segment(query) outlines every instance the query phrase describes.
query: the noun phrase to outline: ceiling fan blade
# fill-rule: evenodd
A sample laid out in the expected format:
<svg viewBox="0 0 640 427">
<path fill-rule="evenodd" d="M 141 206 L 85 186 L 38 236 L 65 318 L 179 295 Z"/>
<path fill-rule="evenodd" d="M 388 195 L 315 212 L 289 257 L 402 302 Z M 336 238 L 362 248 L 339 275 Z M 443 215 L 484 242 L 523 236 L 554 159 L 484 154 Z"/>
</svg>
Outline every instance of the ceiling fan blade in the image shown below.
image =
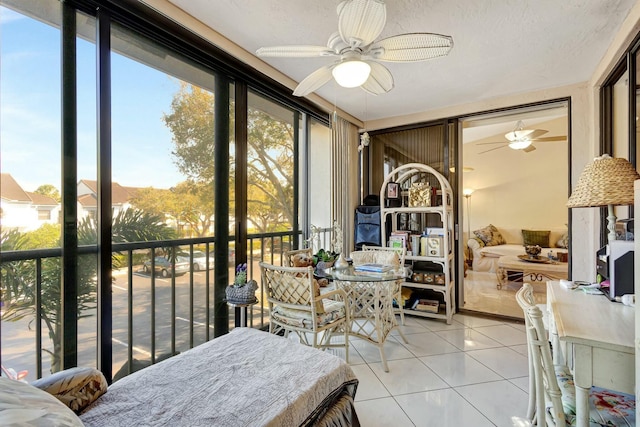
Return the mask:
<svg viewBox="0 0 640 427">
<path fill-rule="evenodd" d="M 318 57 L 333 56 L 337 55 L 332 50 L 325 46 L 301 45 L 292 45 L 288 46 L 276 46 L 259 48 L 256 52 L 257 55 L 261 57 L 273 57 L 296 58 Z"/>
<path fill-rule="evenodd" d="M 551 142 L 566 141 L 568 137 L 564 136 L 557 136 L 555 137 L 549 137 L 535 138 L 534 140 L 537 142 Z"/>
<path fill-rule="evenodd" d="M 371 47 L 368 53 L 375 59 L 390 62 L 413 62 L 426 60 L 447 55 L 453 46 L 453 39 L 449 36 L 430 33 L 407 33 L 386 38 L 375 43 Z"/>
<path fill-rule="evenodd" d="M 331 64 L 320 68 L 312 73 L 300 82 L 293 92 L 293 96 L 304 96 L 314 91 L 325 84 L 332 79 L 332 74 L 331 70 L 335 67 L 335 64 Z"/>
<path fill-rule="evenodd" d="M 474 144 L 476 145 L 483 145 L 500 144 L 509 144 L 509 142 L 501 141 L 497 141 L 495 142 L 484 142 Z"/>
<path fill-rule="evenodd" d="M 497 147 L 486 150 L 478 153 L 478 154 L 482 154 L 490 152 L 496 150 L 506 147 L 508 146 L 506 145 L 498 147 Z"/>
<path fill-rule="evenodd" d="M 539 129 L 534 129 L 533 132 L 530 133 L 529 136 L 530 139 L 536 139 L 541 136 L 549 132 L 547 130 Z"/>
<path fill-rule="evenodd" d="M 529 145 L 529 146 L 521 150 L 528 153 L 529 152 L 536 150 L 536 147 L 533 145 Z"/>
<path fill-rule="evenodd" d="M 394 86 L 394 81 L 391 72 L 383 65 L 373 61 L 366 61 L 371 67 L 371 71 L 368 79 L 361 87 L 368 92 L 375 95 L 382 94 L 390 91 Z"/>
<path fill-rule="evenodd" d="M 361 47 L 369 45 L 379 36 L 386 23 L 386 7 L 383 1 L 377 0 L 347 0 L 339 4 L 338 9 L 339 20 L 338 27 L 341 38 L 349 45 L 353 47 Z"/>
</svg>

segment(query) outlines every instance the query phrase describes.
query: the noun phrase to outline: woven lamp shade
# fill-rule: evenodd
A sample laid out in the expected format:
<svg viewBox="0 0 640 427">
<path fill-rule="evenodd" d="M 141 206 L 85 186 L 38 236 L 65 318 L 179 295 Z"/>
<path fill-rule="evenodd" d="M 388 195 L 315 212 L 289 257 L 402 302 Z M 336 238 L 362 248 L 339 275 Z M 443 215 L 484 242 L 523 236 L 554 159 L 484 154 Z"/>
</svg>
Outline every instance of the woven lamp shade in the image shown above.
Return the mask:
<svg viewBox="0 0 640 427">
<path fill-rule="evenodd" d="M 606 154 L 597 158 L 585 167 L 567 203 L 568 208 L 581 207 L 594 207 L 612 205 L 632 205 L 634 201 L 634 181 L 640 179 L 639 175 L 630 162 L 622 158 L 613 158 Z"/>
</svg>

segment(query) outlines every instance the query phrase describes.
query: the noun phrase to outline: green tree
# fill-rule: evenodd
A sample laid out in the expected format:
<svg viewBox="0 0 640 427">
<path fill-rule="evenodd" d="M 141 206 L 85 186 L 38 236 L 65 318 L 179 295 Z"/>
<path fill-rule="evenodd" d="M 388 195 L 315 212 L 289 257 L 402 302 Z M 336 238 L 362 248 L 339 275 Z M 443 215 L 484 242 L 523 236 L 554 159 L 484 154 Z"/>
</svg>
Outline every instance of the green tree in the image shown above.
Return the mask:
<svg viewBox="0 0 640 427">
<path fill-rule="evenodd" d="M 31 317 L 30 326 L 35 320 L 36 304 L 35 260 L 1 263 L 1 285 L 4 307 L 3 320 L 15 321 L 25 318 Z M 42 263 L 41 289 L 40 297 L 42 321 L 46 324 L 53 346 L 53 350 L 43 349 L 51 355 L 52 373 L 62 369 L 61 360 L 62 319 L 61 304 L 61 271 L 60 258 L 43 258 Z M 133 209 L 129 209 L 118 214 L 113 220 L 112 233 L 114 242 L 129 242 L 170 239 L 175 236 L 174 231 L 163 223 L 163 217 Z M 95 307 L 96 297 L 96 258 L 92 254 L 79 257 L 78 264 L 77 291 L 78 318 L 87 317 L 86 311 Z M 36 249 L 31 245 L 42 241 L 32 236 L 14 231 L 0 233 L 0 243 L 2 251 L 14 251 Z M 97 240 L 97 229 L 95 220 L 86 217 L 78 226 L 78 241 L 79 245 L 94 244 Z M 113 268 L 121 267 L 121 258 L 113 253 Z M 58 232 L 58 247 L 60 242 Z"/>
<path fill-rule="evenodd" d="M 179 184 L 168 190 L 163 189 L 145 188 L 138 191 L 136 195 L 131 201 L 132 205 L 141 210 L 159 215 L 169 215 L 176 223 L 180 227 L 185 224 L 199 237 L 206 236 L 212 225 L 212 219 L 214 214 L 212 190 L 207 184 L 188 181 Z"/>
<path fill-rule="evenodd" d="M 249 221 L 260 231 L 266 231 L 280 229 L 285 225 L 290 227 L 293 221 L 293 129 L 291 124 L 280 120 L 256 108 L 250 108 L 248 114 L 248 171 Z M 183 82 L 171 105 L 171 112 L 163 116 L 164 121 L 171 131 L 175 148 L 172 153 L 179 170 L 188 177 L 190 185 L 203 184 L 196 193 L 199 197 L 197 203 L 209 202 L 213 197 L 212 193 L 214 174 L 214 112 L 215 97 L 213 93 Z M 208 211 L 198 204 L 192 211 L 201 213 Z M 231 174 L 236 166 L 231 164 Z M 213 212 L 212 202 L 210 206 Z"/>
<path fill-rule="evenodd" d="M 50 184 L 45 184 L 40 186 L 33 192 L 35 193 L 50 197 L 54 199 L 55 199 L 59 204 L 61 200 L 61 196 L 60 193 L 56 187 Z"/>
</svg>

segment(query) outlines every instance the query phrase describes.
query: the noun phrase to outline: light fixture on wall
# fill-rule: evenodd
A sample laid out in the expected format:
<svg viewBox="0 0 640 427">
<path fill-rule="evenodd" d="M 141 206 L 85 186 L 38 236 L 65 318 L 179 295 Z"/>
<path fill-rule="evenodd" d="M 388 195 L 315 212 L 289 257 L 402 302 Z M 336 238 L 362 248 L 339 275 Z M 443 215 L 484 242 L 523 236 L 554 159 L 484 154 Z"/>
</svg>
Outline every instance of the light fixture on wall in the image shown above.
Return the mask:
<svg viewBox="0 0 640 427">
<path fill-rule="evenodd" d="M 470 211 L 469 207 L 470 203 L 470 198 L 475 190 L 466 187 L 463 191 L 463 195 L 466 200 L 467 224 L 468 233 L 467 240 L 467 246 L 466 244 L 467 251 L 467 263 L 468 267 L 471 267 L 473 259 L 473 254 L 472 250 L 468 246 L 468 242 L 471 238 L 470 223 Z M 466 276 L 466 271 L 465 274 Z"/>
<path fill-rule="evenodd" d="M 616 219 L 613 206 L 620 205 L 632 205 L 634 201 L 634 181 L 640 178 L 640 176 L 630 162 L 622 158 L 611 158 L 608 153 L 596 158 L 585 167 L 567 203 L 567 207 L 571 208 L 582 207 L 595 207 L 608 206 L 608 238 L 609 242 L 616 240 L 615 229 Z"/>
</svg>

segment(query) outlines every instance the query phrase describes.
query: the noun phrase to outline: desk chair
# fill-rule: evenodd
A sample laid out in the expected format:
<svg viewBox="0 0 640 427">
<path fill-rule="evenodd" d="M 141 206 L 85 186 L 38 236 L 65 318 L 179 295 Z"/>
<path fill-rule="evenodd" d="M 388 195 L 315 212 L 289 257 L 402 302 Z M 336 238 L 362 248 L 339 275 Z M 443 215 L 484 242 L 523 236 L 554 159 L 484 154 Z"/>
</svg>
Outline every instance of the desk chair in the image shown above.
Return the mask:
<svg viewBox="0 0 640 427">
<path fill-rule="evenodd" d="M 524 312 L 528 349 L 530 392 L 530 398 L 527 416 L 534 425 L 543 426 L 556 426 L 575 425 L 576 408 L 575 403 L 575 388 L 572 375 L 566 366 L 553 364 L 549 343 L 542 319 L 542 312 L 536 305 L 532 286 L 528 283 L 524 283 L 522 287 L 516 294 L 516 300 Z M 590 425 L 635 426 L 635 399 L 632 395 L 615 392 L 597 387 L 592 387 L 589 400 L 590 408 Z"/>
<path fill-rule="evenodd" d="M 349 345 L 348 334 L 351 326 L 349 314 L 347 296 L 344 290 L 338 289 L 321 294 L 317 282 L 313 276 L 314 267 L 280 267 L 261 262 L 260 264 L 263 285 L 266 290 L 269 307 L 269 332 L 277 334 L 282 332 L 287 338 L 290 332 L 296 333 L 303 344 L 322 349 L 333 347 L 344 347 L 347 363 L 349 355 Z M 344 343 L 331 343 L 332 336 L 338 333 L 342 334 L 344 338 Z"/>
</svg>

